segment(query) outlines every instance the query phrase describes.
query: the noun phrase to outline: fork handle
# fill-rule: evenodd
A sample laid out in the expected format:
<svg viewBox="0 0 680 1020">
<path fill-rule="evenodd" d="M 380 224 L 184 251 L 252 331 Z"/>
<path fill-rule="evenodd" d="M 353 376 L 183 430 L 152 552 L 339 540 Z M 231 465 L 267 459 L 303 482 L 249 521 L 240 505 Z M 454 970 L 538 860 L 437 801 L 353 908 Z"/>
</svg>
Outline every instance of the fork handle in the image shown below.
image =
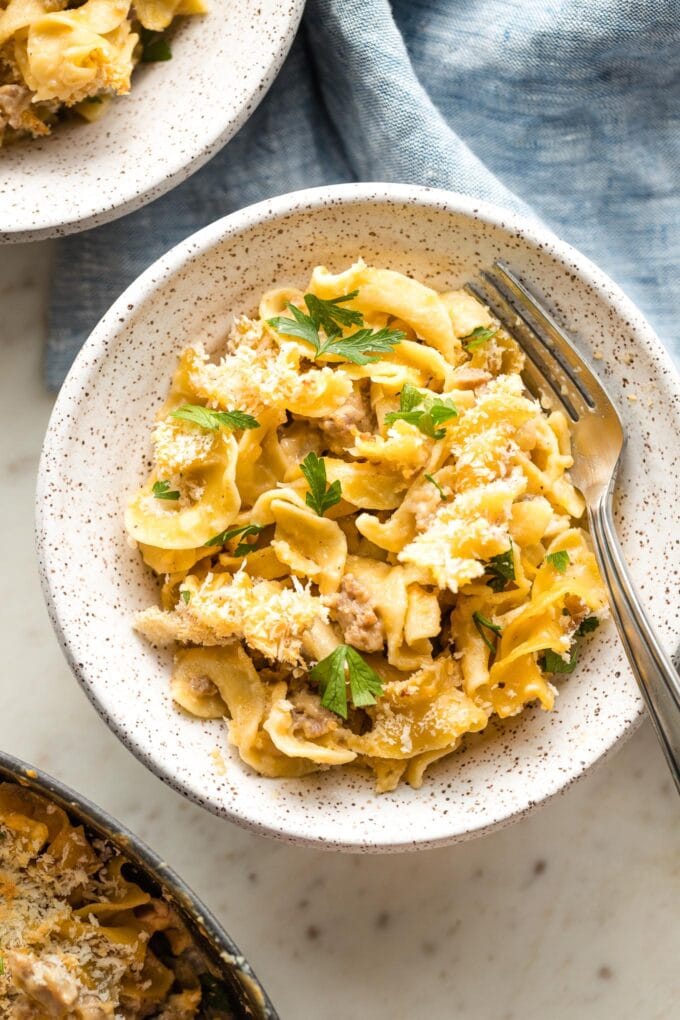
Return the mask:
<svg viewBox="0 0 680 1020">
<path fill-rule="evenodd" d="M 589 512 L 589 516 L 596 554 L 610 595 L 611 610 L 629 661 L 651 718 L 679 793 L 680 789 L 680 678 L 669 655 L 664 651 L 635 590 L 628 568 L 624 560 L 613 520 L 612 497 L 612 485 Z"/>
</svg>

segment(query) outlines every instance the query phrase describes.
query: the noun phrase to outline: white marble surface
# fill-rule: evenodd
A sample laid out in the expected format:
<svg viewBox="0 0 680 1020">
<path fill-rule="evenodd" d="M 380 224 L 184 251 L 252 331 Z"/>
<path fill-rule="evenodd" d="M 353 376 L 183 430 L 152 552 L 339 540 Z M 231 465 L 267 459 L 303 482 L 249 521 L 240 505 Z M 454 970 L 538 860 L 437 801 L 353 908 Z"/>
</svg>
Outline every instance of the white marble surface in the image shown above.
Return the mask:
<svg viewBox="0 0 680 1020">
<path fill-rule="evenodd" d="M 362 857 L 291 848 L 248 834 L 186 802 L 143 768 L 110 734 L 69 674 L 48 622 L 39 587 L 33 544 L 33 491 L 40 447 L 52 401 L 41 382 L 45 297 L 49 276 L 50 244 L 0 248 L 0 405 L 3 409 L 0 454 L 4 515 L 2 534 L 3 660 L 0 746 L 50 772 L 93 799 L 137 832 L 174 866 L 217 913 L 255 967 L 284 1020 L 404 1020 L 413 1016 L 470 1020 L 668 1020 L 680 1002 L 679 807 L 649 725 L 645 724 L 618 754 L 566 794 L 521 823 L 477 842 L 403 857 Z"/>
</svg>

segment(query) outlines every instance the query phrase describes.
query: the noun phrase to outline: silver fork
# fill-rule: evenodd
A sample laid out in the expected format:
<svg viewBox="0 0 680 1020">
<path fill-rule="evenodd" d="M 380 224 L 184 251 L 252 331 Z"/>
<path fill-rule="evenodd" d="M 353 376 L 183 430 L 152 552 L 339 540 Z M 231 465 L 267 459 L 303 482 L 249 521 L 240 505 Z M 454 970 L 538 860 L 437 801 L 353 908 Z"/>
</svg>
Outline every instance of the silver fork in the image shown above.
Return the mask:
<svg viewBox="0 0 680 1020">
<path fill-rule="evenodd" d="M 506 329 L 519 342 L 527 356 L 524 378 L 528 389 L 549 409 L 562 409 L 570 418 L 574 457 L 571 478 L 585 497 L 593 544 L 603 578 L 609 590 L 612 615 L 677 787 L 680 793 L 680 678 L 670 658 L 663 649 L 637 594 L 622 554 L 613 519 L 613 493 L 625 437 L 619 414 L 603 386 L 580 355 L 576 347 L 550 313 L 505 264 L 496 261 L 492 272 L 482 272 L 482 281 L 467 288 L 485 303 Z"/>
</svg>

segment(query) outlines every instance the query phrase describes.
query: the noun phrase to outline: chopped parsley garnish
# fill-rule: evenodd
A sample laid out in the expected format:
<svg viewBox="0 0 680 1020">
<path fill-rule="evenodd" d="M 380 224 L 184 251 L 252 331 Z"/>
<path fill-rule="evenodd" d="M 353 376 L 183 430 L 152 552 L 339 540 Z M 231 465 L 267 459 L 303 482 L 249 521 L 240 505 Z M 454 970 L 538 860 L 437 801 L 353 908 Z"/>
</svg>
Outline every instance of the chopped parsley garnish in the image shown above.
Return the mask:
<svg viewBox="0 0 680 1020">
<path fill-rule="evenodd" d="M 264 525 L 249 524 L 229 529 L 228 529 L 216 535 L 203 544 L 206 546 L 222 546 L 231 539 L 240 536 L 242 539 L 254 535 L 259 535 L 264 528 Z M 242 556 L 253 550 L 255 543 L 249 543 L 243 541 L 239 543 L 234 551 L 234 556 Z"/>
<path fill-rule="evenodd" d="M 568 659 L 564 659 L 561 654 L 555 652 L 551 649 L 546 649 L 539 660 L 539 664 L 543 671 L 551 673 L 571 673 L 575 669 L 578 659 L 577 650 L 574 648 L 569 652 Z"/>
<path fill-rule="evenodd" d="M 494 336 L 498 332 L 497 328 L 493 328 L 477 327 L 468 335 L 462 338 L 462 343 L 468 351 L 473 351 L 477 349 L 483 344 Z"/>
<path fill-rule="evenodd" d="M 348 714 L 347 687 L 348 681 L 352 703 L 357 708 L 375 704 L 376 698 L 383 693 L 382 681 L 377 672 L 370 667 L 359 653 L 349 645 L 341 644 L 325 658 L 317 663 L 310 672 L 310 678 L 318 683 L 323 706 L 346 719 Z"/>
<path fill-rule="evenodd" d="M 434 439 L 442 439 L 446 434 L 446 429 L 437 427 L 457 416 L 458 412 L 452 401 L 443 397 L 426 395 L 410 384 L 406 384 L 403 388 L 400 395 L 400 407 L 398 412 L 390 412 L 385 415 L 385 422 L 389 425 L 398 420 L 403 420 L 414 425 L 427 436 Z"/>
<path fill-rule="evenodd" d="M 447 502 L 448 498 L 445 494 L 441 486 L 432 474 L 426 473 L 425 472 L 424 477 L 435 486 L 443 502 Z"/>
<path fill-rule="evenodd" d="M 309 490 L 305 496 L 306 504 L 320 516 L 324 515 L 325 511 L 340 501 L 342 497 L 341 484 L 338 479 L 328 486 L 324 459 L 319 457 L 312 451 L 305 457 L 300 466 L 303 474 L 309 485 Z"/>
<path fill-rule="evenodd" d="M 585 617 L 575 632 L 576 637 L 584 636 L 596 630 L 599 626 L 600 621 L 596 616 Z"/>
<path fill-rule="evenodd" d="M 578 661 L 579 647 L 576 643 L 569 652 L 567 660 L 559 654 L 550 649 L 545 649 L 538 660 L 541 668 L 544 672 L 569 674 L 574 670 Z M 595 615 L 584 619 L 574 633 L 574 638 L 579 638 L 591 633 L 599 627 L 599 621 Z"/>
<path fill-rule="evenodd" d="M 142 48 L 141 62 L 157 62 L 170 60 L 172 56 L 169 45 L 163 34 L 152 30 L 141 27 L 139 30 L 140 41 Z"/>
<path fill-rule="evenodd" d="M 251 415 L 240 410 L 224 411 L 217 411 L 200 405 L 184 404 L 171 413 L 170 417 L 190 422 L 197 425 L 206 430 L 215 431 L 221 428 L 227 428 L 233 431 L 238 430 L 254 429 L 260 427 L 259 422 Z"/>
<path fill-rule="evenodd" d="M 486 565 L 486 572 L 491 575 L 487 583 L 494 592 L 500 592 L 504 590 L 508 581 L 515 581 L 515 573 L 513 547 L 511 545 L 507 551 L 491 558 Z"/>
<path fill-rule="evenodd" d="M 0 975 L 3 975 L 5 970 L 4 957 L 0 957 Z"/>
<path fill-rule="evenodd" d="M 502 631 L 500 626 L 494 623 L 477 611 L 472 614 L 472 618 L 475 626 L 482 639 L 491 652 L 495 654 L 496 648 L 496 643 L 495 639 L 490 638 L 488 634 L 489 630 L 496 637 L 501 635 Z"/>
<path fill-rule="evenodd" d="M 153 482 L 152 490 L 153 496 L 157 499 L 175 501 L 180 499 L 180 492 L 176 490 L 170 490 L 170 482 L 166 480 Z"/>
<path fill-rule="evenodd" d="M 569 553 L 565 550 L 561 550 L 548 554 L 546 557 L 546 561 L 552 565 L 557 572 L 564 574 L 570 562 Z"/>
<path fill-rule="evenodd" d="M 313 347 L 315 359 L 328 354 L 336 355 L 357 365 L 364 365 L 377 361 L 379 354 L 388 353 L 405 338 L 406 334 L 400 330 L 391 330 L 387 326 L 375 331 L 364 327 L 348 336 L 343 336 L 343 329 L 363 325 L 363 317 L 360 312 L 342 307 L 343 303 L 354 299 L 359 294 L 356 290 L 348 294 L 329 300 L 321 299 L 312 294 L 305 294 L 304 299 L 308 314 L 288 302 L 287 308 L 294 318 L 278 316 L 266 321 L 280 333 L 301 339 Z M 322 340 L 319 332 L 322 328 L 327 338 Z"/>
<path fill-rule="evenodd" d="M 188 589 L 180 589 L 180 595 L 184 603 L 188 604 L 191 598 L 191 591 Z"/>
</svg>

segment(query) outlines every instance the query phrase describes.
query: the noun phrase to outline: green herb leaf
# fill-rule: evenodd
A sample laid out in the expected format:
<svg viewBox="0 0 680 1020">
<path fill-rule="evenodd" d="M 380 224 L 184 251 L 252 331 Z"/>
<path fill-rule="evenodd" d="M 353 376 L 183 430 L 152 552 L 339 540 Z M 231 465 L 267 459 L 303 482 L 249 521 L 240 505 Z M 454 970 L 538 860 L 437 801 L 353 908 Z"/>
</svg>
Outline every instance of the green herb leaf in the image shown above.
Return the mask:
<svg viewBox="0 0 680 1020">
<path fill-rule="evenodd" d="M 180 499 L 180 492 L 176 490 L 170 490 L 170 482 L 166 480 L 161 481 L 156 481 L 152 487 L 152 493 L 156 499 L 176 501 Z"/>
<path fill-rule="evenodd" d="M 5 964 L 4 957 L 0 957 L 0 975 L 3 975 L 5 971 Z"/>
<path fill-rule="evenodd" d="M 386 327 L 376 331 L 365 328 L 347 337 L 339 336 L 324 343 L 320 350 L 318 355 L 333 354 L 357 365 L 363 365 L 376 362 L 379 358 L 379 354 L 388 353 L 405 338 L 406 334 L 398 330 L 391 330 Z"/>
<path fill-rule="evenodd" d="M 181 420 L 185 420 L 197 425 L 206 430 L 215 431 L 221 428 L 227 428 L 233 431 L 240 430 L 254 429 L 259 427 L 259 422 L 251 415 L 240 410 L 224 411 L 216 411 L 200 405 L 184 404 L 171 413 L 170 417 Z"/>
<path fill-rule="evenodd" d="M 358 311 L 342 308 L 341 304 L 355 298 L 359 292 L 353 292 L 331 300 L 323 300 L 311 294 L 305 295 L 304 299 L 309 315 L 289 303 L 287 307 L 292 315 L 292 319 L 279 316 L 266 321 L 282 335 L 297 337 L 310 344 L 314 350 L 315 358 L 331 353 L 360 366 L 377 361 L 380 353 L 387 353 L 407 335 L 399 330 L 391 330 L 387 327 L 374 331 L 364 327 L 348 337 L 342 337 L 342 328 L 363 325 L 363 315 Z M 324 330 L 327 339 L 323 343 L 319 334 L 320 329 Z"/>
<path fill-rule="evenodd" d="M 495 640 L 489 637 L 487 631 L 489 631 L 495 635 L 500 636 L 502 632 L 501 627 L 490 620 L 477 611 L 472 614 L 473 622 L 478 632 L 489 649 L 494 654 L 496 650 L 496 644 Z"/>
<path fill-rule="evenodd" d="M 359 290 L 352 292 L 334 299 L 327 300 L 321 299 L 312 294 L 307 294 L 303 297 L 311 318 L 317 330 L 322 327 L 329 339 L 340 334 L 343 327 L 361 326 L 363 322 L 363 317 L 360 311 L 339 307 L 344 303 L 352 300 L 358 296 Z"/>
<path fill-rule="evenodd" d="M 391 424 L 398 420 L 403 420 L 418 427 L 421 432 L 433 439 L 441 439 L 447 434 L 445 429 L 436 427 L 456 417 L 458 413 L 453 401 L 444 397 L 434 397 L 424 394 L 410 384 L 406 384 L 400 393 L 400 408 L 398 412 L 390 412 L 384 416 L 386 424 Z"/>
<path fill-rule="evenodd" d="M 565 550 L 561 550 L 548 554 L 546 557 L 546 561 L 552 565 L 559 573 L 564 574 L 570 562 L 569 553 Z"/>
<path fill-rule="evenodd" d="M 248 524 L 247 525 L 230 528 L 214 536 L 203 545 L 208 546 L 221 546 L 227 543 L 231 539 L 239 536 L 242 538 L 253 535 L 258 535 L 264 529 L 264 525 Z M 235 549 L 234 555 L 239 556 L 251 551 L 253 547 L 250 543 L 242 542 Z"/>
<path fill-rule="evenodd" d="M 594 616 L 586 617 L 581 623 L 575 633 L 577 637 L 584 636 L 596 630 L 599 626 L 600 622 L 598 618 Z"/>
<path fill-rule="evenodd" d="M 375 699 L 383 693 L 382 681 L 380 677 L 355 649 L 342 643 L 330 655 L 316 664 L 310 672 L 310 678 L 318 683 L 323 706 L 346 719 L 348 714 L 347 697 L 347 682 L 348 680 L 352 702 L 355 707 L 363 707 L 377 703 Z"/>
<path fill-rule="evenodd" d="M 426 473 L 425 472 L 424 477 L 435 486 L 443 502 L 447 502 L 449 498 L 445 495 L 441 486 L 432 474 Z"/>
<path fill-rule="evenodd" d="M 188 604 L 191 598 L 191 591 L 188 589 L 180 589 L 180 595 L 184 603 Z"/>
<path fill-rule="evenodd" d="M 462 338 L 462 343 L 468 351 L 473 351 L 477 349 L 483 344 L 498 333 L 498 328 L 492 328 L 476 327 L 472 333 Z"/>
<path fill-rule="evenodd" d="M 565 660 L 560 654 L 555 652 L 551 649 L 546 649 L 538 663 L 544 672 L 569 674 L 575 669 L 578 659 L 577 649 L 573 647 L 569 654 L 568 660 Z"/>
<path fill-rule="evenodd" d="M 140 40 L 142 48 L 141 62 L 157 62 L 170 60 L 172 56 L 169 45 L 162 33 L 157 32 L 141 27 L 139 30 Z"/>
<path fill-rule="evenodd" d="M 515 575 L 514 556 L 512 544 L 506 552 L 490 558 L 486 566 L 486 572 L 491 575 L 488 584 L 494 592 L 499 592 L 504 590 L 508 581 L 515 581 Z"/>
<path fill-rule="evenodd" d="M 325 461 L 312 451 L 305 457 L 300 466 L 303 474 L 308 483 L 310 491 L 306 495 L 306 504 L 312 508 L 319 516 L 323 516 L 326 511 L 342 499 L 341 484 L 339 480 L 334 481 L 331 485 L 327 484 Z"/>
<path fill-rule="evenodd" d="M 289 303 L 287 307 L 295 318 L 291 319 L 279 316 L 266 321 L 283 336 L 293 336 L 307 342 L 314 348 L 315 356 L 319 353 L 321 342 L 318 332 L 318 328 L 310 317 L 295 306 Z"/>
</svg>

